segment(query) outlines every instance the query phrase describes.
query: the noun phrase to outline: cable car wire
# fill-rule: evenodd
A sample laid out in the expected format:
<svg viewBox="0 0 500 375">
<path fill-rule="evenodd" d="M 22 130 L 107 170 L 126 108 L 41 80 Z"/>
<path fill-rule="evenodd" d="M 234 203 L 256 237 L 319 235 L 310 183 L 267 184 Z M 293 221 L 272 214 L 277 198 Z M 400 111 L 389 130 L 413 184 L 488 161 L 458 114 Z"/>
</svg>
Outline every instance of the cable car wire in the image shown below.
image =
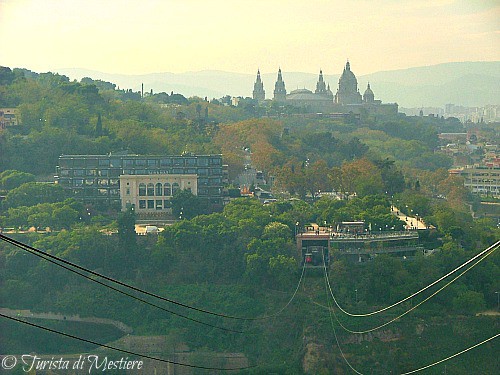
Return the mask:
<svg viewBox="0 0 500 375">
<path fill-rule="evenodd" d="M 229 371 L 233 371 L 249 369 L 257 367 L 257 365 L 226 369 L 226 368 L 211 367 L 194 365 L 189 364 L 181 362 L 172 361 L 151 356 L 123 349 L 121 349 L 77 336 L 73 335 L 53 329 L 33 323 L 0 313 L 0 317 L 6 318 L 17 322 L 41 329 L 49 332 L 58 334 L 67 337 L 102 347 L 131 355 L 149 359 L 169 364 L 177 365 L 185 367 L 195 368 L 207 370 Z"/>
<path fill-rule="evenodd" d="M 398 316 L 376 327 L 369 329 L 361 331 L 355 331 L 348 328 L 343 325 L 338 318 L 337 314 L 333 311 L 334 316 L 341 327 L 345 330 L 350 333 L 357 334 L 361 334 L 375 331 L 390 324 L 411 312 L 430 299 L 461 277 L 467 272 L 481 262 L 498 249 L 498 247 L 492 250 L 483 257 L 470 266 L 457 276 L 443 286 L 439 289 L 411 308 Z M 330 285 L 328 278 L 326 276 L 326 267 L 325 270 L 325 279 L 329 289 L 331 296 L 334 298 Z"/>
<path fill-rule="evenodd" d="M 341 347 L 336 331 L 334 323 L 332 316 L 333 309 L 331 307 L 330 300 L 327 283 L 325 278 L 325 289 L 329 314 L 330 322 L 334 335 L 336 342 L 340 352 L 343 359 L 346 363 L 355 373 L 359 375 L 363 375 L 363 374 L 354 368 L 348 360 L 345 355 Z"/>
<path fill-rule="evenodd" d="M 199 308 L 152 293 L 134 286 L 120 281 L 100 273 L 91 270 L 44 251 L 40 250 L 4 235 L 0 233 L 0 239 L 13 245 L 19 245 L 19 247 L 27 251 L 29 249 L 36 253 L 41 254 L 47 257 L 99 277 L 111 282 L 130 289 L 164 301 L 189 309 L 211 315 L 229 319 L 249 321 L 254 321 L 267 319 L 278 316 L 292 301 L 294 299 L 302 281 L 305 269 L 305 264 L 302 270 L 302 273 L 294 293 L 286 305 L 275 313 L 253 318 L 230 315 Z"/>
<path fill-rule="evenodd" d="M 328 279 L 325 277 L 325 287 L 327 295 L 327 306 L 329 313 L 330 321 L 336 342 L 342 357 L 348 366 L 358 375 L 364 375 L 352 366 L 345 356 L 340 345 L 332 317 L 332 312 L 341 327 L 352 333 L 366 333 L 374 330 L 361 331 L 357 332 L 346 329 L 341 323 L 330 303 L 329 292 L 329 286 Z M 449 360 L 462 354 L 498 337 L 500 333 L 499 333 L 489 338 L 466 349 L 435 362 L 417 369 L 400 374 L 402 375 L 407 375 L 415 373 L 434 366 Z M 388 324 L 413 310 L 448 286 L 483 260 L 494 252 L 497 249 L 493 249 L 487 254 L 448 283 L 437 291 L 403 314 L 395 319 L 375 329 L 377 329 Z"/>
<path fill-rule="evenodd" d="M 357 314 L 351 313 L 342 308 L 337 301 L 332 292 L 332 296 L 336 306 L 345 314 L 349 316 L 358 317 L 365 317 L 375 315 L 390 309 L 403 303 L 435 285 L 452 274 L 464 267 L 471 262 L 480 257 L 492 249 L 496 248 L 500 245 L 500 241 L 498 241 L 486 249 L 482 251 L 467 261 L 425 287 L 399 301 L 381 309 L 369 313 Z"/>
<path fill-rule="evenodd" d="M 470 347 L 452 355 L 440 360 L 420 368 L 407 372 L 400 374 L 402 375 L 406 375 L 418 372 L 449 360 L 462 354 L 477 347 L 497 338 L 500 336 L 500 333 L 497 333 L 497 334 Z"/>
<path fill-rule="evenodd" d="M 164 311 L 183 318 L 191 321 L 211 327 L 230 332 L 241 333 L 246 333 L 245 331 L 241 331 L 223 327 L 205 322 L 176 312 L 163 307 L 126 292 L 89 276 L 78 271 L 70 268 L 40 254 L 36 253 L 29 249 L 14 243 L 10 243 L 13 245 L 24 250 L 25 250 L 34 255 L 65 269 L 91 281 L 106 287 L 131 298 Z"/>
</svg>

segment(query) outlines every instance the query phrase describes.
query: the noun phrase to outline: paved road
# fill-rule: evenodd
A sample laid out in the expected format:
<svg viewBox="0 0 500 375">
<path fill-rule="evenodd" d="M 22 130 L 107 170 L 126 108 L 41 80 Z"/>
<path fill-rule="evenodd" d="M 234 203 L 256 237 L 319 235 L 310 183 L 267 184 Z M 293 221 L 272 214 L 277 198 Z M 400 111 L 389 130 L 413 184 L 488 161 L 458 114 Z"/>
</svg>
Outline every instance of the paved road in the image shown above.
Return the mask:
<svg viewBox="0 0 500 375">
<path fill-rule="evenodd" d="M 132 328 L 119 321 L 104 318 L 90 317 L 83 318 L 78 315 L 67 315 L 49 312 L 50 313 L 41 313 L 31 312 L 31 310 L 22 310 L 16 309 L 0 308 L 0 313 L 13 317 L 18 317 L 42 319 L 54 320 L 69 321 L 84 322 L 91 323 L 112 325 L 123 332 L 127 333 L 131 333 L 133 331 Z"/>
</svg>

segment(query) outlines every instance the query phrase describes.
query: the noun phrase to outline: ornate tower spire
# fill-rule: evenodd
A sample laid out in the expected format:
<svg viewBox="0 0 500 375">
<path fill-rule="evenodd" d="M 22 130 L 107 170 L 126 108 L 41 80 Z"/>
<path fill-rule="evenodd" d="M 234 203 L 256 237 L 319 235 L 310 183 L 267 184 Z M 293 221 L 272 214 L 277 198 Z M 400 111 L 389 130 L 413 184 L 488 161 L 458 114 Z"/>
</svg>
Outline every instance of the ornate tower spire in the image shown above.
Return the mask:
<svg viewBox="0 0 500 375">
<path fill-rule="evenodd" d="M 275 84 L 274 95 L 274 100 L 279 101 L 285 101 L 286 99 L 286 91 L 285 84 L 282 77 L 281 68 L 280 69 L 279 67 L 277 80 Z"/>
<path fill-rule="evenodd" d="M 256 81 L 254 84 L 253 97 L 253 99 L 257 100 L 259 102 L 263 102 L 265 99 L 265 92 L 263 86 L 263 82 L 261 81 L 260 70 L 261 69 L 258 69 Z"/>
<path fill-rule="evenodd" d="M 326 95 L 327 93 L 326 85 L 323 78 L 323 74 L 321 68 L 320 71 L 318 81 L 316 87 L 315 93 L 318 94 Z"/>
</svg>

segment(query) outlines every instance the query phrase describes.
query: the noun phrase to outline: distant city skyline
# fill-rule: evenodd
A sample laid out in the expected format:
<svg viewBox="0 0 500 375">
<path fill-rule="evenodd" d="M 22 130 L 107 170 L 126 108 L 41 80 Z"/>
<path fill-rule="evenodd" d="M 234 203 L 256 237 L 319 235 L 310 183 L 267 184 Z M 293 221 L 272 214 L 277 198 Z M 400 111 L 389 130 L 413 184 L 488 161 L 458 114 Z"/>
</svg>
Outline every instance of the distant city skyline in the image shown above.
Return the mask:
<svg viewBox="0 0 500 375">
<path fill-rule="evenodd" d="M 156 72 L 180 73 L 189 71 L 220 70 L 243 73 L 275 72 L 279 66 L 285 71 L 316 73 L 321 67 L 326 74 L 337 74 L 347 59 L 355 63 L 356 74 L 361 74 L 457 61 L 500 61 L 500 3 L 495 0 L 361 0 L 353 1 L 329 0 L 279 0 L 273 1 L 247 0 L 231 3 L 219 0 L 142 0 L 73 1 L 65 0 L 0 0 L 0 38 L 3 42 L 0 51 L 0 66 L 23 67 L 39 72 L 70 68 L 85 68 L 109 73 L 130 74 L 144 74 Z"/>
</svg>

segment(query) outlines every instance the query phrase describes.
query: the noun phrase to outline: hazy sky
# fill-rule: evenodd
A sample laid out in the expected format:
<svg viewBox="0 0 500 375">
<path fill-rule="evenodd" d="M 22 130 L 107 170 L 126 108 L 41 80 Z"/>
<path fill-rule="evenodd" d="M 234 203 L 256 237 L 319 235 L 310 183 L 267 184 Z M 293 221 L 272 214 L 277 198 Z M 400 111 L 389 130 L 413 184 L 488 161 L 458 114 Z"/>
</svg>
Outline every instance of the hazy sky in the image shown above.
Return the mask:
<svg viewBox="0 0 500 375">
<path fill-rule="evenodd" d="M 254 74 L 258 67 L 264 72 L 275 72 L 279 65 L 285 71 L 300 71 L 316 73 L 320 67 L 327 74 L 339 74 L 348 57 L 356 74 L 456 61 L 485 61 L 500 60 L 500 1 L 494 0 L 179 0 L 0 0 L 0 66 L 23 67 L 39 72 L 67 68 L 85 68 L 111 73 L 136 74 L 158 72 L 180 72 L 213 69 Z"/>
</svg>

